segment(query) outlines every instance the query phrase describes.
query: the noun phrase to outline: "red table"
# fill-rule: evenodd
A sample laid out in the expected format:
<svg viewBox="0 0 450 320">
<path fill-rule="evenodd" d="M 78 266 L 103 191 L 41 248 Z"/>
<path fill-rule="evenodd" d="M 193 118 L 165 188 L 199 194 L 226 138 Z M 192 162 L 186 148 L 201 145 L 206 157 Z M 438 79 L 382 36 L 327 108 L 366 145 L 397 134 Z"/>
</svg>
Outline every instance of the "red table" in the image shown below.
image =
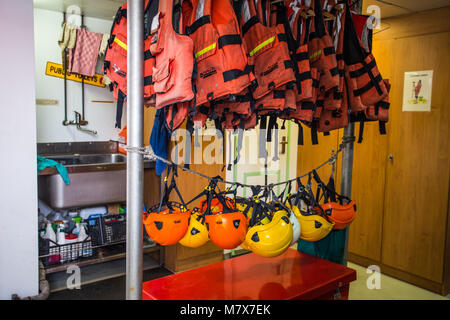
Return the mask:
<svg viewBox="0 0 450 320">
<path fill-rule="evenodd" d="M 156 279 L 143 283 L 143 300 L 275 300 L 312 299 L 337 299 L 344 300 L 348 299 L 349 283 L 357 279 L 355 270 L 289 248 L 285 253 L 275 258 L 264 258 L 251 253 L 198 268 Z"/>
</svg>

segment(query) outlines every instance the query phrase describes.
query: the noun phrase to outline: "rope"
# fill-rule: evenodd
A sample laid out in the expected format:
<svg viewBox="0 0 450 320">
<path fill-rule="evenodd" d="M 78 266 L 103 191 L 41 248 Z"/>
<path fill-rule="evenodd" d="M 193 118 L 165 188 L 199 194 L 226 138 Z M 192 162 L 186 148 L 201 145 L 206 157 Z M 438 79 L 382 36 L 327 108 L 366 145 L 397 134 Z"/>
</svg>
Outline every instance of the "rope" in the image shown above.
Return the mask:
<svg viewBox="0 0 450 320">
<path fill-rule="evenodd" d="M 245 187 L 257 187 L 266 188 L 270 185 L 250 185 L 237 182 L 230 182 L 225 180 L 220 177 L 210 177 L 198 172 L 187 168 L 183 166 L 168 160 L 160 157 L 154 154 L 150 147 L 134 147 L 127 145 L 124 148 L 129 152 L 141 154 L 145 157 L 157 159 L 169 165 L 172 165 L 185 171 L 194 174 L 211 181 L 214 179 L 220 178 L 218 182 L 234 186 Z M 339 145 L 338 149 L 335 153 L 332 149 L 332 154 L 330 158 L 313 169 L 306 173 L 300 176 L 293 179 L 288 180 L 281 182 L 270 184 L 271 187 L 285 184 L 296 181 L 298 178 L 302 178 L 308 176 L 313 173 L 314 170 L 317 170 L 328 164 L 333 164 L 336 162 L 338 154 L 343 150 L 343 145 L 349 142 L 344 142 Z"/>
</svg>

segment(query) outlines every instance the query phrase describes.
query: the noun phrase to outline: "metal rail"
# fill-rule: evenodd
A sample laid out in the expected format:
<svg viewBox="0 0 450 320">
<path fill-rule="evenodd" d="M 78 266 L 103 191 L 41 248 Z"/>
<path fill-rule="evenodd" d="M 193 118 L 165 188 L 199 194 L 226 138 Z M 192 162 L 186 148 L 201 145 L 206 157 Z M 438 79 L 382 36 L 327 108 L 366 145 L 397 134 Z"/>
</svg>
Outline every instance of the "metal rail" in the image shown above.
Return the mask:
<svg viewBox="0 0 450 320">
<path fill-rule="evenodd" d="M 344 130 L 344 134 L 342 138 L 344 146 L 343 150 L 342 161 L 341 177 L 340 190 L 340 194 L 349 198 L 351 198 L 352 184 L 352 171 L 353 167 L 354 147 L 354 143 L 355 139 L 354 132 L 355 130 L 353 122 L 349 122 L 349 124 Z M 345 241 L 343 259 L 343 265 L 347 265 L 348 259 L 348 249 L 349 229 L 348 226 L 345 230 Z M 358 1 L 360 2 L 355 3 L 353 10 L 357 13 L 361 14 L 362 10 L 362 1 Z"/>
<path fill-rule="evenodd" d="M 127 233 L 126 262 L 126 300 L 139 300 L 142 298 L 143 244 L 143 226 L 142 222 L 143 216 L 142 210 L 143 198 L 143 178 L 144 168 L 143 155 L 138 153 L 127 153 Z M 144 4 L 144 0 L 128 0 L 127 17 L 127 63 L 128 67 L 127 84 L 128 92 L 127 101 L 127 120 L 128 124 L 127 137 L 129 145 L 138 148 L 143 146 L 143 60 Z"/>
</svg>

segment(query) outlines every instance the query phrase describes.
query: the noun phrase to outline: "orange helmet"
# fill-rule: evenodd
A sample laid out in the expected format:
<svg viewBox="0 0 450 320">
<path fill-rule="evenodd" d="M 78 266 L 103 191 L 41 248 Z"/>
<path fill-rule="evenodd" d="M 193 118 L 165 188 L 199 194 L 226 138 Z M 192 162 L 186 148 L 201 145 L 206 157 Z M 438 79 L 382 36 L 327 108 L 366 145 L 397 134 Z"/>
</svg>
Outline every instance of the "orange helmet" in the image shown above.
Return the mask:
<svg viewBox="0 0 450 320">
<path fill-rule="evenodd" d="M 334 168 L 333 164 L 333 170 L 327 185 L 323 183 L 317 173 L 313 171 L 314 177 L 318 184 L 318 190 L 317 199 L 320 195 L 320 190 L 322 190 L 323 195 L 325 203 L 321 205 L 322 210 L 325 214 L 328 220 L 335 223 L 333 229 L 344 229 L 349 226 L 354 219 L 356 215 L 356 206 L 355 202 L 345 196 L 338 194 L 335 190 L 333 174 Z M 346 203 L 343 203 L 345 199 Z"/>
<path fill-rule="evenodd" d="M 349 226 L 354 219 L 356 215 L 356 204 L 354 200 L 349 203 L 345 204 L 340 204 L 335 202 L 331 202 L 323 204 L 322 207 L 330 221 L 334 222 L 335 224 L 333 229 L 344 229 Z"/>
<path fill-rule="evenodd" d="M 224 249 L 233 249 L 240 245 L 245 239 L 248 223 L 244 214 L 236 209 L 235 211 L 227 213 L 222 212 L 205 216 L 206 222 L 208 228 L 211 241 L 218 246 Z"/>
<path fill-rule="evenodd" d="M 151 239 L 161 245 L 171 245 L 175 244 L 184 237 L 188 229 L 189 220 L 191 213 L 185 207 L 174 202 L 169 202 L 167 205 L 168 209 L 158 212 L 156 207 L 148 209 L 153 212 L 148 213 L 144 221 L 144 223 L 147 233 Z"/>
<path fill-rule="evenodd" d="M 168 165 L 167 174 L 164 180 L 164 195 L 162 196 L 159 204 L 152 207 L 144 217 L 144 224 L 149 237 L 160 245 L 172 245 L 181 240 L 188 230 L 189 220 L 191 212 L 187 210 L 180 193 L 176 185 L 175 178 L 177 174 L 176 167 L 175 165 Z M 180 199 L 181 204 L 176 202 L 168 202 L 170 192 L 175 189 Z M 172 179 L 169 187 L 167 181 L 171 170 L 173 170 Z M 164 207 L 168 208 L 164 210 L 160 209 Z"/>
</svg>

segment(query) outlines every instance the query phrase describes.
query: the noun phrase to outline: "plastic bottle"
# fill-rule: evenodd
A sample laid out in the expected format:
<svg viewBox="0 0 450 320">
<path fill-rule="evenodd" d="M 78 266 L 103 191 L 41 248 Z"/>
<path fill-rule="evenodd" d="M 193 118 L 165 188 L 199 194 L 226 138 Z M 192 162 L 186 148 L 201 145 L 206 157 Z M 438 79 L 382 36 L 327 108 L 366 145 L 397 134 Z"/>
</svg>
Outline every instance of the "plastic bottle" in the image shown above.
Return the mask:
<svg viewBox="0 0 450 320">
<path fill-rule="evenodd" d="M 66 244 L 65 236 L 64 225 L 65 224 L 61 223 L 57 225 L 57 234 L 56 232 L 57 243 L 59 247 L 60 261 L 62 263 L 66 262 L 68 258 L 67 246 L 63 246 Z"/>
<path fill-rule="evenodd" d="M 57 239 L 57 243 L 58 245 L 62 245 L 66 244 L 65 237 L 65 233 L 63 228 L 59 227 L 57 231 L 57 235 L 56 233 Z"/>
<path fill-rule="evenodd" d="M 78 223 L 75 223 L 75 227 L 72 231 L 73 234 L 79 235 L 80 233 L 81 228 L 80 223 L 76 222 Z"/>
<path fill-rule="evenodd" d="M 51 222 L 47 222 L 47 224 L 45 234 L 43 238 L 45 239 L 49 239 L 50 240 L 54 243 L 50 242 L 50 246 L 54 246 L 54 244 L 56 241 L 56 235 L 52 227 L 52 223 Z"/>
</svg>

